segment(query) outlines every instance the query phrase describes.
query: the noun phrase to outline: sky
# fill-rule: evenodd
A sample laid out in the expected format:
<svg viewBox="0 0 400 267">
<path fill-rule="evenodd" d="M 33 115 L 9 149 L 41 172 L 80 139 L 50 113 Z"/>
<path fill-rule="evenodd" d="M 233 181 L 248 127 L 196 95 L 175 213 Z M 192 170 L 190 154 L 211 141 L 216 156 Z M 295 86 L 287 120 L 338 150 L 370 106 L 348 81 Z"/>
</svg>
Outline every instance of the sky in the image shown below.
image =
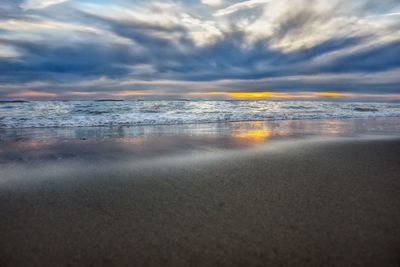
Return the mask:
<svg viewBox="0 0 400 267">
<path fill-rule="evenodd" d="M 213 0 L 140 1 L 136 0 L 0 0 L 0 99 L 87 99 L 110 98 L 177 98 L 224 99 L 228 98 L 321 99 L 400 100 L 400 0 Z"/>
</svg>

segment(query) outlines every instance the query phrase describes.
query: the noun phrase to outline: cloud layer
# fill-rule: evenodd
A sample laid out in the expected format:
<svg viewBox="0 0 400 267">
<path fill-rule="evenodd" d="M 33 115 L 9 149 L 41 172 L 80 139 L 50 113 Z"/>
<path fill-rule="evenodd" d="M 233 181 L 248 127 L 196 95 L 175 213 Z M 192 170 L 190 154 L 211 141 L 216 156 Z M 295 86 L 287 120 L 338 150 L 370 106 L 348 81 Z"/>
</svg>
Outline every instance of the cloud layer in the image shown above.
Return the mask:
<svg viewBox="0 0 400 267">
<path fill-rule="evenodd" d="M 344 0 L 258 0 L 236 1 L 221 0 L 183 1 L 131 1 L 123 0 L 111 1 L 75 0 L 5 0 L 0 3 L 0 98 L 31 92 L 53 95 L 92 97 L 97 93 L 157 91 L 162 95 L 168 94 L 185 95 L 202 92 L 235 91 L 310 92 L 328 91 L 370 94 L 400 94 L 400 4 L 398 0 L 382 0 L 378 6 L 373 0 L 348 1 Z"/>
</svg>

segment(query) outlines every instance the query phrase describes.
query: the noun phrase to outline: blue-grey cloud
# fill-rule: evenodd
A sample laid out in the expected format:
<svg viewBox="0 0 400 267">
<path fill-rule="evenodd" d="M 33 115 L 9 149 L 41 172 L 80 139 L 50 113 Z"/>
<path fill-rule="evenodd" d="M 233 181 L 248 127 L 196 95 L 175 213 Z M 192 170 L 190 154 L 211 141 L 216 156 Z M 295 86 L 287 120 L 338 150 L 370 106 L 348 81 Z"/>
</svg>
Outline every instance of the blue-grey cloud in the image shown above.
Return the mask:
<svg viewBox="0 0 400 267">
<path fill-rule="evenodd" d="M 233 90 L 261 90 L 308 91 L 329 90 L 342 91 L 400 93 L 400 80 L 386 79 L 385 73 L 400 71 L 400 38 L 398 34 L 400 16 L 384 16 L 400 12 L 399 1 L 385 0 L 376 9 L 369 0 L 348 1 L 336 0 L 329 4 L 321 0 L 313 0 L 312 5 L 303 0 L 281 1 L 279 8 L 274 1 L 219 1 L 214 4 L 204 4 L 199 1 L 170 1 L 166 2 L 138 1 L 134 3 L 122 0 L 113 5 L 88 1 L 50 1 L 35 9 L 33 1 L 7 1 L 0 3 L 0 14 L 7 14 L 0 18 L 0 97 L 16 91 L 30 90 L 32 85 L 38 90 L 59 92 L 78 91 L 99 91 L 152 89 L 181 92 L 201 90 L 206 82 L 210 84 L 209 89 L 221 90 L 225 85 L 221 81 L 229 80 L 228 86 Z M 375 75 L 379 81 L 364 82 L 358 77 L 370 74 Z M 312 76 L 332 75 L 325 81 L 313 81 Z M 159 81 L 168 81 L 167 85 Z"/>
</svg>

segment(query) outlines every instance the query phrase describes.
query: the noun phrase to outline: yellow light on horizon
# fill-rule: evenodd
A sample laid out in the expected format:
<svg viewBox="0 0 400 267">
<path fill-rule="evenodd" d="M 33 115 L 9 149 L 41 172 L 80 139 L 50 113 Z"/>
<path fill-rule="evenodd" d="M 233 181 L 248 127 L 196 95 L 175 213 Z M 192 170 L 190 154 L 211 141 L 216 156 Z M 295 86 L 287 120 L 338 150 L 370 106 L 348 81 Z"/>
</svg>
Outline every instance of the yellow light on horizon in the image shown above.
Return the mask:
<svg viewBox="0 0 400 267">
<path fill-rule="evenodd" d="M 322 97 L 345 97 L 349 95 L 345 93 L 333 92 L 320 92 L 316 94 L 317 96 Z"/>
<path fill-rule="evenodd" d="M 308 91 L 298 92 L 249 92 L 215 91 L 191 92 L 182 92 L 178 93 L 172 92 L 164 92 L 160 90 L 152 90 L 138 91 L 134 90 L 118 91 L 87 92 L 83 91 L 57 92 L 44 92 L 28 90 L 19 92 L 6 94 L 5 97 L 12 98 L 45 98 L 80 97 L 94 97 L 98 96 L 107 97 L 130 97 L 149 96 L 188 97 L 215 97 L 241 99 L 252 99 L 256 100 L 269 99 L 273 100 L 277 99 L 286 100 L 286 99 L 293 100 L 299 99 L 299 100 L 331 98 L 368 99 L 377 99 L 400 100 L 400 94 L 389 94 L 367 93 L 334 92 L 312 92 Z"/>
<path fill-rule="evenodd" d="M 269 92 L 229 92 L 228 91 L 227 96 L 235 98 L 244 98 L 255 99 L 268 98 L 273 97 L 273 93 Z"/>
</svg>

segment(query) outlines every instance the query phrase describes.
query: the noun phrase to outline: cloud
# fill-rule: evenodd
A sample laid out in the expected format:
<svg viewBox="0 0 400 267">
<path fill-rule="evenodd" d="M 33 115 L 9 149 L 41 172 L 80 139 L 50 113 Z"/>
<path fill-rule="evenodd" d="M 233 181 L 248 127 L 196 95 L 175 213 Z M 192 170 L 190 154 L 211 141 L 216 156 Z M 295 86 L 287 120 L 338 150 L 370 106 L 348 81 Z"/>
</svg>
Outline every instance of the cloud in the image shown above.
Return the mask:
<svg viewBox="0 0 400 267">
<path fill-rule="evenodd" d="M 360 71 L 371 72 L 387 70 L 399 67 L 400 65 L 400 57 L 394 56 L 395 55 L 400 55 L 400 40 L 395 41 L 383 44 L 372 47 L 359 51 L 347 56 L 337 58 L 323 66 L 318 67 L 321 71 L 336 72 L 343 72 Z"/>
<path fill-rule="evenodd" d="M 218 6 L 222 4 L 223 2 L 223 0 L 201 0 L 201 4 L 202 3 L 206 5 L 213 6 Z"/>
<path fill-rule="evenodd" d="M 28 10 L 31 9 L 41 9 L 49 7 L 53 5 L 56 5 L 67 1 L 69 0 L 27 0 L 21 4 L 21 8 Z"/>
<path fill-rule="evenodd" d="M 241 2 L 229 6 L 223 9 L 221 9 L 216 12 L 215 12 L 214 16 L 223 16 L 227 15 L 246 9 L 254 8 L 260 5 L 265 4 L 271 1 L 272 0 L 249 0 Z"/>
<path fill-rule="evenodd" d="M 101 92 L 123 92 L 157 90 L 166 94 L 211 91 L 284 91 L 288 92 L 305 91 L 344 91 L 366 93 L 400 93 L 400 62 L 397 56 L 400 52 L 399 22 L 395 16 L 372 19 L 373 14 L 395 14 L 400 7 L 398 1 L 386 0 L 375 10 L 372 0 L 353 1 L 337 0 L 328 1 L 314 0 L 244 1 L 229 5 L 233 1 L 225 1 L 221 4 L 224 8 L 187 1 L 115 1 L 111 4 L 100 1 L 75 0 L 64 6 L 25 10 L 18 7 L 20 3 L 4 5 L 10 11 L 0 18 L 0 97 L 26 91 L 52 93 L 67 96 L 69 91 L 82 93 Z"/>
<path fill-rule="evenodd" d="M 9 46 L 0 44 L 0 58 L 16 58 L 20 56 L 20 54 L 16 48 L 12 46 Z"/>
<path fill-rule="evenodd" d="M 400 12 L 396 12 L 398 13 L 390 13 L 383 15 L 386 16 L 400 16 Z"/>
</svg>

